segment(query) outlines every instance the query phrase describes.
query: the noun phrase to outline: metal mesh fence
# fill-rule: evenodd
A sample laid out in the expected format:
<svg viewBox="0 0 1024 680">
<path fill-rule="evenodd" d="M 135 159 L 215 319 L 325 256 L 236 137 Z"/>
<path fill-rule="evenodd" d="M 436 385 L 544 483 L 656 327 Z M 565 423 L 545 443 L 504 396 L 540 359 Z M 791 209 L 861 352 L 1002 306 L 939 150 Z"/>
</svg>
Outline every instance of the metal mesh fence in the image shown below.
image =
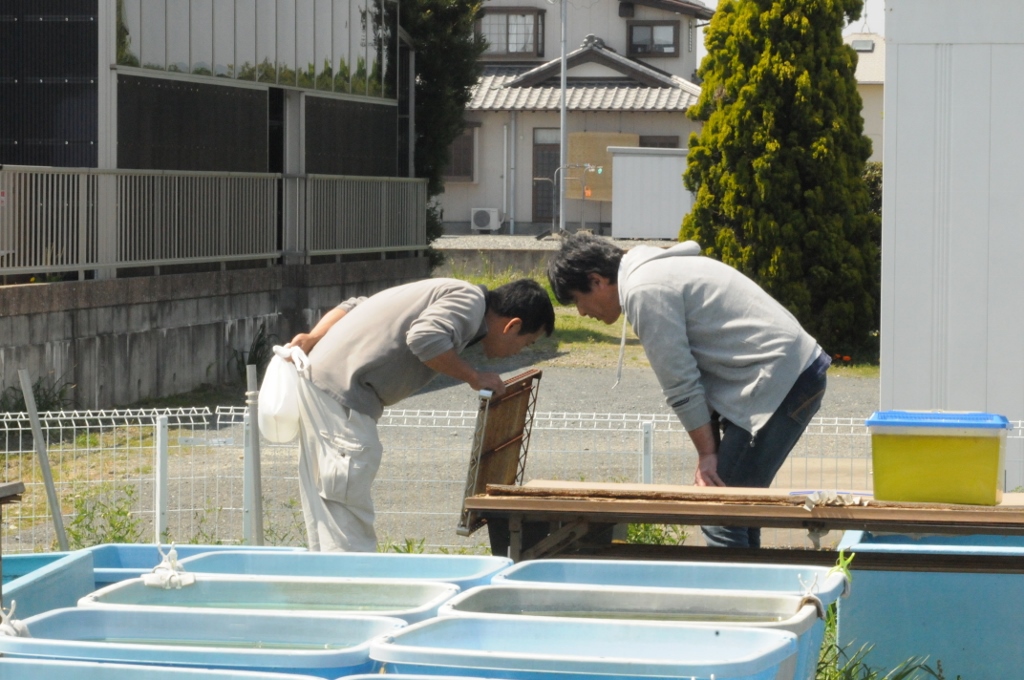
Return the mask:
<svg viewBox="0 0 1024 680">
<path fill-rule="evenodd" d="M 40 421 L 71 547 L 102 542 L 154 541 L 159 512 L 167 529 L 160 538 L 181 543 L 242 543 L 244 534 L 244 407 L 223 407 L 215 409 L 133 410 L 41 414 Z M 485 530 L 464 538 L 456 534 L 477 411 L 390 410 L 378 424 L 385 453 L 374 489 L 378 536 L 382 549 L 485 552 L 488 548 Z M 600 482 L 691 484 L 697 456 L 682 426 L 668 414 L 609 414 L 536 412 L 524 478 Z M 861 418 L 815 418 L 775 480 L 777 487 L 860 491 L 872 489 L 870 439 Z M 0 452 L 4 456 L 1 482 L 24 481 L 23 501 L 4 507 L 2 537 L 4 554 L 56 549 L 56 540 L 27 414 L 0 414 Z M 306 539 L 298 493 L 297 446 L 262 443 L 260 451 L 264 534 L 267 545 L 303 545 Z M 165 506 L 157 507 L 159 415 L 167 418 Z M 764 533 L 765 545 L 808 545 L 804 532 L 772 530 Z M 1024 422 L 1015 422 L 1009 435 L 1012 440 L 1024 439 Z"/>
</svg>

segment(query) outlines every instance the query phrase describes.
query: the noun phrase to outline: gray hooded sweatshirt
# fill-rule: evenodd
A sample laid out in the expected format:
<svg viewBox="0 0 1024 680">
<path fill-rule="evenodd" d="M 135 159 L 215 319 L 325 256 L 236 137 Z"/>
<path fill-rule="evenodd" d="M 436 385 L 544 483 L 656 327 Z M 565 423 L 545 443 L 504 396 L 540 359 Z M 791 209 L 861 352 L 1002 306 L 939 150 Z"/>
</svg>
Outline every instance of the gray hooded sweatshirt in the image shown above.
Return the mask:
<svg viewBox="0 0 1024 680">
<path fill-rule="evenodd" d="M 632 248 L 621 260 L 617 280 L 620 303 L 626 318 L 639 338 L 668 402 L 688 432 L 710 422 L 712 409 L 727 420 L 754 434 L 769 420 L 803 371 L 821 351 L 816 342 L 800 325 L 793 315 L 750 279 L 728 265 L 700 255 L 700 246 L 691 240 L 667 249 L 645 246 Z"/>
<path fill-rule="evenodd" d="M 347 312 L 319 341 L 309 354 L 312 382 L 344 406 L 377 420 L 385 407 L 398 402 L 426 385 L 437 373 L 423 364 L 452 349 L 460 354 L 471 342 L 485 335 L 486 292 L 483 287 L 459 280 L 439 278 L 420 281 L 387 289 L 368 298 L 352 298 L 338 305 Z"/>
</svg>

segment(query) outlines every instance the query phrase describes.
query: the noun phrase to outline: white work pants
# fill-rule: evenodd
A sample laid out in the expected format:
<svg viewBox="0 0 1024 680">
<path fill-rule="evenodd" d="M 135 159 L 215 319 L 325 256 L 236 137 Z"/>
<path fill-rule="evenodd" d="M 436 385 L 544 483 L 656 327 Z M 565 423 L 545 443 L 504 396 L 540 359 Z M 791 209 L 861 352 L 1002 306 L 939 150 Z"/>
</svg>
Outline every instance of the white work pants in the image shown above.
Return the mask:
<svg viewBox="0 0 1024 680">
<path fill-rule="evenodd" d="M 376 422 L 370 417 L 342 406 L 337 401 L 304 378 L 299 378 L 299 407 L 301 419 L 299 450 L 299 474 L 300 496 L 308 537 L 308 548 L 312 551 L 376 552 L 376 539 L 371 486 L 380 465 L 382 447 L 378 436 Z"/>
</svg>

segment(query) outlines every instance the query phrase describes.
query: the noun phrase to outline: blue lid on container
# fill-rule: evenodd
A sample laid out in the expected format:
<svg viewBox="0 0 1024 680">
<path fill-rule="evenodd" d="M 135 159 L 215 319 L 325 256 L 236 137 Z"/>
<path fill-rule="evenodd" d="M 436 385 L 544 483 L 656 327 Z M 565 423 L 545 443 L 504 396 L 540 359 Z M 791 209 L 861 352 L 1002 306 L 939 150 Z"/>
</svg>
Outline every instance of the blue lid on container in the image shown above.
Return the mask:
<svg viewBox="0 0 1024 680">
<path fill-rule="evenodd" d="M 919 427 L 960 428 L 1009 429 L 1009 421 L 1005 416 L 979 412 L 910 411 L 891 410 L 874 412 L 866 421 L 866 426 Z"/>
</svg>

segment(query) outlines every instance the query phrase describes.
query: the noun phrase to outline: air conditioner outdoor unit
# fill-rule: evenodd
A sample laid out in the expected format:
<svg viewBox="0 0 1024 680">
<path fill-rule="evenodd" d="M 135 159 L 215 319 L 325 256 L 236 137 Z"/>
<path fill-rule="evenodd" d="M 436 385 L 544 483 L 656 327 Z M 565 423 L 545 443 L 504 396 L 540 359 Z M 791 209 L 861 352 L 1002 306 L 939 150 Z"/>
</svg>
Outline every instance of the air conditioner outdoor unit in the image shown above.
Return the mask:
<svg viewBox="0 0 1024 680">
<path fill-rule="evenodd" d="M 488 231 L 495 231 L 499 229 L 501 225 L 499 218 L 499 210 L 492 208 L 473 208 L 471 211 L 471 226 L 473 230 Z"/>
</svg>

